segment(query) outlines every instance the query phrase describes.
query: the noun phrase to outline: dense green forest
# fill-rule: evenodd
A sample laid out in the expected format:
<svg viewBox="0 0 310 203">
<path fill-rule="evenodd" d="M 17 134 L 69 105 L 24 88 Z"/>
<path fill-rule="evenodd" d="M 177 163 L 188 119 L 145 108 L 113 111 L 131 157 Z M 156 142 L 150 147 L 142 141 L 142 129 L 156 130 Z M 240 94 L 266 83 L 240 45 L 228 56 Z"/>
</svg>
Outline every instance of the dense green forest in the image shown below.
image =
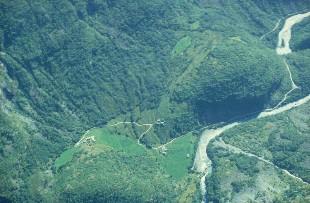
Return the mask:
<svg viewBox="0 0 310 203">
<path fill-rule="evenodd" d="M 282 59 L 275 52 L 278 30 L 261 40 L 261 36 L 272 29 L 278 20 L 291 14 L 309 9 L 309 0 L 280 0 L 276 1 L 254 0 L 221 1 L 213 0 L 177 0 L 173 1 L 155 0 L 101 0 L 56 0 L 52 1 L 40 0 L 0 0 L 0 181 L 0 201 L 17 202 L 200 202 L 198 174 L 193 174 L 190 168 L 201 127 L 211 124 L 228 121 L 276 105 L 290 87 L 288 76 Z M 287 59 L 299 89 L 292 94 L 288 101 L 310 94 L 309 43 L 309 19 L 294 28 L 299 34 L 293 37 L 292 46 L 294 51 Z M 102 139 L 101 146 L 93 145 L 76 148 L 74 146 L 88 130 L 94 128 L 109 130 L 95 139 Z M 281 151 L 273 156 L 274 161 L 308 180 L 310 174 L 292 160 L 286 162 L 282 160 L 286 152 Z M 168 146 L 167 153 L 152 149 L 181 135 L 183 139 Z M 147 129 L 135 126 L 134 122 L 153 125 L 141 139 L 142 147 L 136 142 Z M 111 130 L 109 126 L 120 121 L 132 122 Z M 277 137 L 273 137 L 269 147 L 271 151 L 278 147 Z M 210 196 L 216 201 L 220 192 L 216 187 Z M 289 133 L 293 127 L 288 125 L 282 130 Z M 309 139 L 302 131 L 300 140 Z M 290 146 L 299 152 L 297 156 L 303 155 L 295 146 Z M 236 161 L 235 155 L 228 155 Z M 238 139 L 233 136 L 226 139 Z M 121 149 L 115 143 L 120 143 Z M 242 135 L 237 132 L 233 135 Z"/>
</svg>

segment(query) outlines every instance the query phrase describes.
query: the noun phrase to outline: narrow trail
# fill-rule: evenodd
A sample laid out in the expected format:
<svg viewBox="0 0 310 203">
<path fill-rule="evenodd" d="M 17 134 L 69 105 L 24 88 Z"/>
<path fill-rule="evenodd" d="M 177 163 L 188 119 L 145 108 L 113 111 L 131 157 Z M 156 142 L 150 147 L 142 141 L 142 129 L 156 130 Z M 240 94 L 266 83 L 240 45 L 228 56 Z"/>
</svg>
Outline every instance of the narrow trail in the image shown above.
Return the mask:
<svg viewBox="0 0 310 203">
<path fill-rule="evenodd" d="M 300 88 L 295 84 L 295 83 L 292 77 L 292 72 L 291 74 L 290 68 L 285 59 L 283 59 L 285 65 L 288 71 L 290 79 L 292 85 L 292 89 Z"/>
<path fill-rule="evenodd" d="M 260 37 L 260 40 L 264 39 L 266 36 L 272 33 L 277 30 L 277 29 L 279 26 L 282 19 L 279 19 L 272 30 L 264 34 Z"/>
<path fill-rule="evenodd" d="M 289 44 L 291 39 L 292 33 L 291 29 L 292 29 L 294 25 L 300 22 L 305 18 L 310 16 L 310 12 L 308 12 L 301 14 L 297 14 L 287 18 L 285 21 L 283 28 L 281 30 L 278 35 L 278 43 L 276 49 L 277 54 L 281 56 L 282 55 L 286 55 L 292 52 L 290 48 L 290 44 Z M 276 105 L 272 108 L 269 108 L 264 111 L 271 111 L 277 108 L 283 104 L 287 99 L 289 94 L 295 90 L 300 88 L 295 83 L 292 77 L 292 74 L 289 66 L 286 60 L 283 57 L 283 61 L 286 68 L 289 74 L 289 76 L 291 83 L 291 89 L 287 92 L 285 94 L 281 101 Z M 277 23 L 275 27 L 272 31 L 272 32 L 276 30 L 281 20 L 281 18 Z M 271 32 L 264 34 L 266 35 L 270 33 Z M 264 35 L 260 38 L 262 39 Z"/>
<path fill-rule="evenodd" d="M 109 126 L 113 127 L 123 124 L 128 124 L 133 125 L 131 124 L 141 127 L 148 126 L 150 127 L 141 134 L 140 135 L 137 140 L 137 142 L 140 146 L 144 146 L 141 142 L 141 140 L 144 136 L 146 134 L 153 128 L 154 124 L 157 124 L 157 122 L 156 122 L 152 124 L 140 124 L 136 122 L 120 122 L 116 123 Z"/>
<path fill-rule="evenodd" d="M 281 101 L 275 106 L 273 108 L 269 108 L 264 111 L 271 111 L 277 108 L 283 104 L 287 99 L 289 94 L 295 90 L 298 89 L 299 89 L 301 88 L 297 86 L 294 81 L 292 77 L 291 71 L 290 68 L 285 59 L 283 59 L 283 61 L 289 74 L 289 76 L 291 84 L 291 89 L 287 92 L 285 94 Z"/>
<path fill-rule="evenodd" d="M 161 149 L 165 150 L 167 146 L 168 145 L 172 143 L 179 138 L 183 137 L 183 135 L 175 138 L 174 138 L 166 143 L 156 147 L 153 147 L 153 149 L 157 150 Z"/>
<path fill-rule="evenodd" d="M 142 143 L 141 144 L 141 140 L 154 126 L 155 125 L 163 125 L 165 122 L 159 119 L 153 123 L 139 124 L 141 123 L 134 122 L 130 122 L 126 121 L 122 122 L 118 122 L 114 124 L 108 125 L 111 127 L 115 127 L 119 125 L 135 125 L 139 127 L 143 127 L 147 126 L 148 127 L 145 131 L 140 134 L 137 140 L 137 144 L 144 147 L 146 146 Z M 74 146 L 77 147 L 83 143 L 87 142 L 89 141 L 94 142 L 96 141 L 94 136 L 87 136 L 91 129 L 94 129 L 92 128 L 88 130 L 87 130 L 80 139 Z M 156 147 L 151 148 L 157 150 L 162 148 L 176 140 L 178 138 L 175 138 L 164 144 L 157 147 Z M 180 137 L 182 137 L 181 135 Z"/>
<path fill-rule="evenodd" d="M 272 162 L 263 158 L 252 153 L 246 152 L 241 149 L 230 144 L 225 143 L 222 139 L 221 137 L 219 140 L 214 143 L 215 145 L 223 148 L 229 150 L 229 151 L 234 153 L 241 154 L 245 155 L 249 157 L 253 157 L 267 164 L 271 165 L 277 169 L 281 171 L 285 174 L 296 180 L 297 180 L 303 183 L 304 184 L 308 185 L 310 184 L 306 182 L 301 178 L 296 176 L 288 171 L 288 170 L 280 168 L 280 167 L 276 165 Z"/>
<path fill-rule="evenodd" d="M 80 140 L 74 145 L 76 147 L 83 143 L 85 139 L 87 134 L 88 134 L 90 130 L 87 130 L 82 136 Z"/>
<path fill-rule="evenodd" d="M 141 140 L 144 136 L 146 134 L 150 131 L 153 126 L 153 124 L 150 124 L 148 129 L 140 135 L 137 141 L 138 144 L 142 146 L 144 146 L 141 142 Z"/>
<path fill-rule="evenodd" d="M 119 122 L 111 125 L 109 126 L 114 127 L 121 124 L 132 124 L 136 125 L 140 127 L 147 126 L 149 126 L 149 128 L 141 134 L 138 138 L 137 143 L 142 146 L 142 145 L 144 146 L 141 142 L 141 140 L 144 136 L 146 134 L 152 129 L 154 125 L 160 125 L 165 123 L 161 121 L 156 121 L 155 123 L 151 124 L 140 124 L 136 122 Z M 165 149 L 167 145 L 168 145 L 172 143 L 179 138 L 183 137 L 184 136 L 180 136 L 173 139 L 166 143 L 156 147 L 152 147 L 152 149 L 157 150 Z"/>
<path fill-rule="evenodd" d="M 245 121 L 239 122 L 231 123 L 219 128 L 215 129 L 208 129 L 203 132 L 200 139 L 197 149 L 195 158 L 192 169 L 201 174 L 201 179 L 200 183 L 202 198 L 202 203 L 204 203 L 206 199 L 206 186 L 205 181 L 207 176 L 211 174 L 212 170 L 212 163 L 207 154 L 207 149 L 209 142 L 219 136 L 225 131 L 238 125 Z M 310 95 L 307 96 L 297 101 L 281 106 L 287 99 L 288 95 L 293 91 L 299 88 L 295 83 L 292 77 L 290 68 L 285 59 L 283 59 L 286 68 L 289 74 L 290 79 L 291 83 L 291 89 L 285 94 L 283 98 L 274 108 L 266 109 L 253 119 L 266 117 L 278 114 L 284 112 L 301 105 L 310 101 Z M 308 13 L 294 15 L 286 19 L 283 27 L 279 33 L 278 46 L 276 47 L 276 51 L 278 55 L 284 55 L 288 54 L 292 52 L 289 46 L 289 42 L 291 38 L 291 29 L 293 25 L 302 21 L 306 17 L 310 16 L 310 12 L 306 12 Z M 248 153 L 246 155 L 254 157 L 264 162 L 272 165 L 282 171 L 286 174 L 305 183 L 303 180 L 295 176 L 286 170 L 280 168 L 269 161 L 255 155 Z M 276 30 L 280 23 L 280 20 L 278 22 L 272 31 L 268 32 L 270 33 Z M 268 33 L 267 33 L 260 38 L 263 39 Z M 239 152 L 242 153 L 247 153 L 245 152 Z"/>
</svg>

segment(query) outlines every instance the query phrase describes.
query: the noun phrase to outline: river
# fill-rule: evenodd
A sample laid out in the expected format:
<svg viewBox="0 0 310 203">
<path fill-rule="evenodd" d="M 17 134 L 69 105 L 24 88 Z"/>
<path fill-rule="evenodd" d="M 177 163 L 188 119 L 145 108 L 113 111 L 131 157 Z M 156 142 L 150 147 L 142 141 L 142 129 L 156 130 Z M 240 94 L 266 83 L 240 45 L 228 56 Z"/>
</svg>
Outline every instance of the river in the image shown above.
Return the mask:
<svg viewBox="0 0 310 203">
<path fill-rule="evenodd" d="M 279 55 L 283 55 L 291 53 L 293 51 L 290 49 L 290 45 L 289 43 L 291 39 L 292 33 L 292 27 L 296 24 L 300 22 L 305 18 L 310 16 L 310 12 L 306 12 L 306 13 L 294 15 L 286 19 L 286 20 L 282 29 L 279 33 L 278 40 L 278 45 L 276 50 Z"/>
<path fill-rule="evenodd" d="M 202 202 L 205 202 L 206 192 L 206 186 L 205 181 L 206 177 L 212 173 L 212 163 L 207 154 L 207 148 L 210 141 L 215 138 L 221 135 L 225 131 L 234 127 L 244 122 L 235 122 L 226 125 L 222 127 L 215 129 L 208 129 L 203 132 L 200 138 L 197 148 L 196 154 L 193 165 L 192 169 L 202 174 L 200 183 L 202 198 Z M 310 16 L 310 12 L 306 12 L 308 13 L 298 14 L 290 17 L 286 19 L 283 27 L 279 33 L 278 38 L 278 44 L 276 48 L 277 55 L 285 55 L 291 53 L 292 51 L 290 48 L 289 43 L 291 39 L 292 27 L 297 23 L 301 22 L 305 18 Z M 292 89 L 286 93 L 280 103 L 273 108 L 272 109 L 268 109 L 260 113 L 256 118 L 261 118 L 270 116 L 278 114 L 284 112 L 301 105 L 307 103 L 310 99 L 310 95 L 307 96 L 297 101 L 281 106 L 286 100 L 289 93 L 298 88 L 295 84 L 292 78 L 291 73 L 289 66 L 283 58 L 287 70 L 289 73 L 292 86 Z"/>
</svg>

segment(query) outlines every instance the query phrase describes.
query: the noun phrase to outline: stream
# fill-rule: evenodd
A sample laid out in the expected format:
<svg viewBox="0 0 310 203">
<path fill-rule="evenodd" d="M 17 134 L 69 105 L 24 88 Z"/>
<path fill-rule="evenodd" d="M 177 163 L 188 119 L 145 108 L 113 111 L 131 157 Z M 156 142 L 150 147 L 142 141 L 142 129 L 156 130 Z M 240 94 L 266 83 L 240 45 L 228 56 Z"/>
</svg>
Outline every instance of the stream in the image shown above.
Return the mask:
<svg viewBox="0 0 310 203">
<path fill-rule="evenodd" d="M 235 122 L 226 125 L 222 127 L 214 129 L 208 129 L 203 132 L 201 136 L 198 144 L 196 153 L 192 169 L 201 174 L 200 189 L 201 187 L 202 202 L 205 202 L 206 194 L 206 186 L 205 181 L 206 177 L 212 173 L 212 163 L 207 154 L 207 148 L 210 141 L 215 138 L 221 135 L 225 131 L 234 127 L 244 122 Z M 283 27 L 279 33 L 278 38 L 278 44 L 276 48 L 277 55 L 286 55 L 292 52 L 289 44 L 291 37 L 291 30 L 294 25 L 300 22 L 305 18 L 310 16 L 310 12 L 306 12 L 306 13 L 294 15 L 286 19 Z M 267 109 L 259 114 L 256 118 L 261 118 L 270 116 L 278 114 L 284 112 L 301 105 L 307 103 L 310 99 L 310 95 L 307 96 L 297 101 L 281 106 L 286 100 L 289 93 L 298 88 L 298 86 L 294 83 L 290 69 L 289 65 L 286 62 L 284 58 L 284 65 L 285 65 L 290 77 L 291 85 L 291 89 L 286 93 L 281 101 L 273 108 Z M 279 25 L 279 20 L 274 29 L 275 30 Z"/>
</svg>

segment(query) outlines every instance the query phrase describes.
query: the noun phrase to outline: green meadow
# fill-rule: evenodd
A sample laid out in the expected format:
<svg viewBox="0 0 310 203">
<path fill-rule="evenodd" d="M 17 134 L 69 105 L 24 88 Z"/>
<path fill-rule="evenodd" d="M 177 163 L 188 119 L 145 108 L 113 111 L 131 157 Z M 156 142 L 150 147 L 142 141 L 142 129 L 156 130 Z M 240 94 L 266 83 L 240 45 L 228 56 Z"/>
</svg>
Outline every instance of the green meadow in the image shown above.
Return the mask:
<svg viewBox="0 0 310 203">
<path fill-rule="evenodd" d="M 190 173 L 190 169 L 192 165 L 195 154 L 195 148 L 198 138 L 191 133 L 186 134 L 177 138 L 165 146 L 165 150 L 161 150 L 153 148 L 148 148 L 143 145 L 139 145 L 136 139 L 126 133 L 131 132 L 125 130 L 123 134 L 118 132 L 125 126 L 120 125 L 115 127 L 94 128 L 84 135 L 79 145 L 73 146 L 62 153 L 55 161 L 57 185 L 56 191 L 69 190 L 71 194 L 78 192 L 82 181 L 85 188 L 99 187 L 106 192 L 110 191 L 112 185 L 115 196 L 109 197 L 109 200 L 114 201 L 123 193 L 124 199 L 119 200 L 126 202 L 128 197 L 130 200 L 132 194 L 136 194 L 136 188 L 144 192 L 142 197 L 135 196 L 133 200 L 142 202 L 149 201 L 156 192 L 156 199 L 161 202 L 169 196 L 169 201 L 173 199 L 176 201 L 187 202 L 195 202 L 199 196 L 198 184 L 199 180 L 195 174 Z M 77 182 L 74 176 L 78 176 L 81 179 Z M 59 198 L 68 198 L 66 195 Z M 89 191 L 93 192 L 94 188 Z M 128 188 L 125 192 L 125 188 Z"/>
<path fill-rule="evenodd" d="M 167 155 L 163 156 L 160 162 L 164 169 L 176 179 L 180 179 L 188 175 L 189 170 L 192 165 L 194 156 L 195 156 L 195 145 L 197 141 L 197 137 L 192 135 L 193 134 L 189 133 L 185 135 L 181 137 L 180 137 L 173 142 L 167 146 Z"/>
<path fill-rule="evenodd" d="M 88 137 L 94 136 L 95 142 L 90 144 L 82 143 L 81 145 L 72 147 L 63 152 L 55 161 L 56 170 L 67 164 L 73 160 L 74 154 L 78 154 L 81 150 L 87 146 L 91 145 L 91 150 L 95 151 L 99 151 L 103 153 L 106 150 L 111 150 L 121 153 L 125 153 L 131 156 L 143 156 L 152 157 L 158 160 L 159 167 L 164 169 L 165 172 L 174 178 L 178 180 L 182 179 L 187 175 L 192 164 L 195 153 L 195 145 L 197 142 L 198 138 L 191 133 L 182 136 L 176 139 L 164 147 L 166 148 L 165 153 L 160 152 L 160 150 L 152 149 L 148 149 L 141 145 L 139 145 L 135 139 L 130 137 L 118 134 L 113 134 L 112 130 L 108 128 L 95 128 L 90 130 L 87 134 L 84 139 Z"/>
</svg>

